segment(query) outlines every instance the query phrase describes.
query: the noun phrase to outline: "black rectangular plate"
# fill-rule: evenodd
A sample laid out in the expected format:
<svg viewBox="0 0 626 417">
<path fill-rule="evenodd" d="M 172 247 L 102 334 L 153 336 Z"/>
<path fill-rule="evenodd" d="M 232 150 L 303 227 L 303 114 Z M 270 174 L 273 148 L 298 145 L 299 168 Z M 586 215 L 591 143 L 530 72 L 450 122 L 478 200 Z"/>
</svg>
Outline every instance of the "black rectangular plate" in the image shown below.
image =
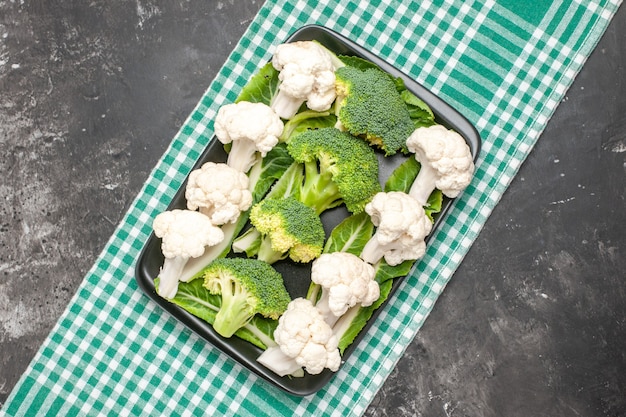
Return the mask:
<svg viewBox="0 0 626 417">
<path fill-rule="evenodd" d="M 190 329 L 251 371 L 278 387 L 293 395 L 306 396 L 316 392 L 332 379 L 334 373 L 327 370 L 318 375 L 306 375 L 301 378 L 279 377 L 255 361 L 262 351 L 251 344 L 235 337 L 227 339 L 217 334 L 209 324 L 166 300 L 156 294 L 153 281 L 157 275 L 163 262 L 159 239 L 152 233 L 143 249 L 136 265 L 136 279 L 140 287 L 148 296 Z M 437 122 L 456 131 L 464 137 L 470 148 L 475 161 L 478 155 L 481 141 L 478 133 L 473 125 L 462 115 L 438 97 L 382 59 L 346 38 L 329 29 L 314 24 L 300 28 L 285 41 L 316 40 L 338 55 L 349 55 L 361 57 L 374 63 L 393 76 L 403 78 L 407 88 L 429 105 L 435 115 Z M 287 262 L 280 262 L 274 265 L 283 276 L 288 290 L 292 297 L 305 296 L 309 283 L 310 265 L 297 265 Z M 225 163 L 226 155 L 220 142 L 214 138 L 209 144 L 195 165 L 194 169 L 209 161 Z M 401 154 L 386 159 L 381 155 L 380 177 L 381 181 L 385 180 L 395 167 L 407 157 Z M 322 219 L 327 232 L 349 214 L 342 208 L 337 208 L 323 214 Z M 344 361 L 350 356 L 385 304 L 375 312 L 373 317 L 351 346 L 346 349 L 343 357 Z M 185 208 L 184 183 L 174 197 L 168 209 Z M 435 217 L 434 231 L 451 205 L 450 199 L 445 199 L 442 211 Z M 402 279 L 396 279 L 392 288 L 391 294 L 395 293 Z"/>
</svg>

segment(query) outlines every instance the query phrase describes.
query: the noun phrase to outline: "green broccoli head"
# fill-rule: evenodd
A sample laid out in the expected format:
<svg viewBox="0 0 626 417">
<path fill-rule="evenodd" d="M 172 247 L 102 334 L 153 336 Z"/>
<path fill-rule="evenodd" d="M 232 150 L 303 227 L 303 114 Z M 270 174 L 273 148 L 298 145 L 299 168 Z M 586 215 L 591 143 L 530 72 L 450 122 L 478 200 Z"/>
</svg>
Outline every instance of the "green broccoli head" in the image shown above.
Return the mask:
<svg viewBox="0 0 626 417">
<path fill-rule="evenodd" d="M 408 109 L 398 90 L 395 82 L 388 74 L 377 68 L 360 69 L 352 66 L 346 66 L 336 70 L 336 84 L 337 98 L 336 111 L 341 127 L 352 134 L 362 138 L 372 145 L 384 151 L 387 156 L 392 155 L 400 151 L 406 152 L 406 141 L 415 128 Z"/>
<path fill-rule="evenodd" d="M 281 275 L 270 265 L 265 262 L 255 259 L 235 258 L 218 258 L 206 267 L 203 273 L 204 281 L 204 287 L 212 294 L 221 296 L 221 305 L 216 315 L 213 326 L 217 333 L 225 337 L 230 337 L 239 329 L 246 325 L 256 314 L 276 320 L 285 310 L 290 301 L 290 297 L 286 289 Z"/>
<path fill-rule="evenodd" d="M 277 258 L 282 259 L 288 255 L 293 261 L 305 263 L 311 261 L 320 255 L 324 244 L 325 234 L 322 222 L 315 210 L 292 197 L 281 199 L 266 198 L 253 207 L 250 213 L 250 222 L 262 236 L 262 241 L 258 253 L 258 258 L 271 263 Z"/>
<path fill-rule="evenodd" d="M 296 162 L 304 164 L 304 181 L 300 190 L 299 199 L 305 204 L 315 209 L 318 214 L 329 208 L 335 207 L 343 203 L 350 212 L 357 213 L 362 212 L 365 206 L 377 192 L 381 191 L 378 173 L 379 163 L 375 152 L 366 142 L 347 133 L 334 128 L 322 128 L 306 131 L 293 137 L 288 144 L 288 151 Z"/>
</svg>

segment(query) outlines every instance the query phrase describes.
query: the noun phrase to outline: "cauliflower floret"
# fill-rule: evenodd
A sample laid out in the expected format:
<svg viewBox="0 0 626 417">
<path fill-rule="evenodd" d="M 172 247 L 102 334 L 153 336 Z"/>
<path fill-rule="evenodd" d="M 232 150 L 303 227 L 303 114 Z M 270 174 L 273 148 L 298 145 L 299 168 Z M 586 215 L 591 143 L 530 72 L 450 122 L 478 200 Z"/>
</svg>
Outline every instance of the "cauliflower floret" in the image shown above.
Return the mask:
<svg viewBox="0 0 626 417">
<path fill-rule="evenodd" d="M 365 210 L 370 216 L 373 224 L 377 227 L 375 234 L 367 243 L 361 254 L 362 259 L 371 264 L 376 264 L 382 257 L 391 266 L 397 265 L 406 260 L 415 260 L 420 258 L 424 255 L 426 246 L 424 239 L 431 231 L 432 225 L 423 208 L 416 200 L 404 192 L 395 192 L 379 193 L 375 195 L 371 202 L 366 205 Z"/>
<path fill-rule="evenodd" d="M 158 294 L 165 298 L 170 299 L 176 295 L 178 288 L 178 282 L 185 265 L 190 258 L 197 258 L 203 254 L 206 247 L 215 245 L 223 241 L 224 235 L 221 229 L 213 225 L 208 217 L 196 211 L 174 209 L 170 211 L 166 211 L 156 216 L 153 223 L 154 232 L 157 237 L 162 238 L 161 250 L 165 258 L 159 276 Z"/>
<path fill-rule="evenodd" d="M 470 183 L 474 172 L 474 165 L 472 155 L 469 147 L 461 135 L 440 125 L 421 127 L 415 130 L 407 140 L 406 144 L 408 149 L 415 154 L 415 158 L 421 165 L 420 170 L 409 192 L 421 205 L 425 206 L 430 195 L 435 188 L 441 190 L 443 194 L 450 198 L 456 198 Z"/>
<path fill-rule="evenodd" d="M 376 272 L 373 266 L 365 262 L 355 255 L 345 252 L 324 253 L 312 263 L 311 281 L 321 287 L 322 291 L 321 296 L 315 305 L 320 311 L 331 328 L 339 318 L 350 308 L 358 304 L 364 307 L 370 306 L 380 297 L 380 291 L 378 283 L 374 280 Z"/>
<path fill-rule="evenodd" d="M 313 375 L 318 374 L 327 368 L 334 372 L 338 370 L 341 363 L 341 358 L 338 348 L 338 340 L 331 328 L 324 320 L 323 316 L 311 302 L 304 298 L 296 298 L 289 303 L 287 309 L 279 319 L 278 325 L 274 332 L 274 339 L 278 346 L 268 348 L 257 360 L 260 363 L 281 376 L 289 375 L 296 376 L 302 376 L 301 370 L 302 366 L 308 373 Z"/>
<path fill-rule="evenodd" d="M 252 205 L 252 194 L 248 188 L 249 178 L 242 172 L 222 163 L 207 162 L 198 169 L 191 171 L 185 193 L 188 210 L 198 210 L 209 218 L 214 225 L 219 225 L 236 222 L 241 212 L 247 210 Z"/>
<path fill-rule="evenodd" d="M 245 173 L 250 169 L 257 159 L 257 151 L 262 158 L 277 144 L 284 127 L 283 122 L 271 108 L 265 104 L 242 101 L 241 102 L 225 105 L 220 108 L 216 116 L 214 125 L 216 138 L 224 144 L 233 143 L 228 156 L 227 165 Z"/>
<path fill-rule="evenodd" d="M 306 101 L 308 108 L 315 111 L 324 111 L 329 110 L 336 97 L 335 88 L 335 69 L 343 64 L 320 44 L 314 41 L 300 41 L 278 45 L 272 59 L 272 63 L 275 69 L 279 71 L 279 91 L 272 100 L 271 106 L 282 119 L 289 119 L 294 116 L 302 104 Z"/>
</svg>

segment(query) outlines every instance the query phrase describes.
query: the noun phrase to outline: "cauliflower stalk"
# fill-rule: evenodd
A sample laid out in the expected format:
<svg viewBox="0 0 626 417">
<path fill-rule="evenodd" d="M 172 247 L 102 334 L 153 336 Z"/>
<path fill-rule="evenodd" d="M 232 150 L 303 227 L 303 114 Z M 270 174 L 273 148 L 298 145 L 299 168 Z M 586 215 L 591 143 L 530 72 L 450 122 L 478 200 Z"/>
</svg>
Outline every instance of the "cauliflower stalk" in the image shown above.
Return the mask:
<svg viewBox="0 0 626 417">
<path fill-rule="evenodd" d="M 274 111 L 268 105 L 261 103 L 253 103 L 245 101 L 225 105 L 220 108 L 215 119 L 215 135 L 222 144 L 232 144 L 228 157 L 227 164 L 231 167 L 245 173 L 249 171 L 259 155 L 263 158 L 277 144 L 284 128 L 283 122 Z"/>
<path fill-rule="evenodd" d="M 314 302 L 316 307 L 320 312 L 328 325 L 332 327 L 336 322 L 348 309 L 357 305 L 366 307 L 374 303 L 379 297 L 380 293 L 379 286 L 375 279 L 376 272 L 373 266 L 365 262 L 355 255 L 347 252 L 334 252 L 323 254 L 312 263 L 311 276 L 311 285 L 307 297 L 310 301 Z"/>
<path fill-rule="evenodd" d="M 333 372 L 337 371 L 341 363 L 341 358 L 338 348 L 338 339 L 317 308 L 308 300 L 304 298 L 296 298 L 289 303 L 287 309 L 279 319 L 277 328 L 274 332 L 274 339 L 278 346 L 268 348 L 265 352 L 260 355 L 257 361 L 280 376 L 290 375 L 295 376 L 303 376 L 302 367 L 308 373 L 314 375 L 321 373 L 325 369 L 329 369 Z"/>
<path fill-rule="evenodd" d="M 198 210 L 209 218 L 214 225 L 218 225 L 237 222 L 241 212 L 247 210 L 252 205 L 252 195 L 248 187 L 249 179 L 244 173 L 223 163 L 208 162 L 190 173 L 185 193 L 188 209 L 193 210 Z"/>
<path fill-rule="evenodd" d="M 474 164 L 470 149 L 466 142 L 460 134 L 441 125 L 436 125 L 427 127 L 421 127 L 415 130 L 408 138 L 406 144 L 409 151 L 415 154 L 415 158 L 420 164 L 420 170 L 409 192 L 422 206 L 426 205 L 430 195 L 435 188 L 441 190 L 444 195 L 450 198 L 455 198 L 470 184 L 474 170 Z"/>
<path fill-rule="evenodd" d="M 335 87 L 335 70 L 343 65 L 337 57 L 320 44 L 314 41 L 300 41 L 278 45 L 272 59 L 272 63 L 275 69 L 279 71 L 279 91 L 273 98 L 271 104 L 272 109 L 283 119 L 291 119 L 305 102 L 309 109 L 317 111 L 324 111 L 329 110 L 336 98 Z"/>
<path fill-rule="evenodd" d="M 224 235 L 221 229 L 213 225 L 208 217 L 196 211 L 175 209 L 161 213 L 154 218 L 153 227 L 155 235 L 162 239 L 161 249 L 165 259 L 159 274 L 160 281 L 157 291 L 159 295 L 167 299 L 173 298 L 177 294 L 179 280 L 183 269 L 189 259 L 199 257 L 205 252 L 205 248 L 219 243 L 223 240 Z"/>
<path fill-rule="evenodd" d="M 397 265 L 406 260 L 415 260 L 421 258 L 425 252 L 425 237 L 430 233 L 432 225 L 423 208 L 417 201 L 404 192 L 394 191 L 378 193 L 365 208 L 373 223 L 377 228 L 375 233 L 365 246 L 361 254 L 362 259 L 371 264 L 375 264 L 383 258 L 391 266 Z"/>
</svg>

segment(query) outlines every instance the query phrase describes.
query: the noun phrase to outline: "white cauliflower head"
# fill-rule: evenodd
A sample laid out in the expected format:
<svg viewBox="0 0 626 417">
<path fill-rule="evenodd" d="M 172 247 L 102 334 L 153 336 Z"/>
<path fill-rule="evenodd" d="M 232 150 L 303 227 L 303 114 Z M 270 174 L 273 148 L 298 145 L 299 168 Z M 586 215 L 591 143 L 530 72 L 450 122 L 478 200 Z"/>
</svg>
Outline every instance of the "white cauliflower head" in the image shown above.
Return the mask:
<svg viewBox="0 0 626 417">
<path fill-rule="evenodd" d="M 278 45 L 272 59 L 272 63 L 275 69 L 279 71 L 279 92 L 272 101 L 272 106 L 279 116 L 287 120 L 293 117 L 301 105 L 306 101 L 308 109 L 319 111 L 329 110 L 336 97 L 335 86 L 335 70 L 340 64 L 326 48 L 314 41 L 300 41 Z"/>
<path fill-rule="evenodd" d="M 221 107 L 216 116 L 214 126 L 216 138 L 224 144 L 233 143 L 229 154 L 227 164 L 240 171 L 247 172 L 256 160 L 257 151 L 263 158 L 277 144 L 284 127 L 282 120 L 270 107 L 262 103 L 254 103 L 242 101 L 237 103 L 228 104 Z"/>
<path fill-rule="evenodd" d="M 331 328 L 324 320 L 323 316 L 309 300 L 302 298 L 296 298 L 290 302 L 287 309 L 279 319 L 278 325 L 274 333 L 274 338 L 280 349 L 288 358 L 293 358 L 300 367 L 304 367 L 309 374 L 318 374 L 327 368 L 333 371 L 337 371 L 341 363 L 341 359 L 338 348 L 338 340 Z"/>
<path fill-rule="evenodd" d="M 162 239 L 161 249 L 165 259 L 159 275 L 158 293 L 169 300 L 175 296 L 178 288 L 178 283 L 185 265 L 190 258 L 200 257 L 205 251 L 205 247 L 216 245 L 224 239 L 224 235 L 221 229 L 213 225 L 208 217 L 196 211 L 175 209 L 163 212 L 156 216 L 153 222 L 154 235 Z"/>
<path fill-rule="evenodd" d="M 325 317 L 327 323 L 332 324 L 350 308 L 358 304 L 364 307 L 370 306 L 380 297 L 380 291 L 378 283 L 374 280 L 376 272 L 372 265 L 365 262 L 357 256 L 346 252 L 324 253 L 312 263 L 311 280 L 322 287 L 322 296 L 316 305 Z"/>
<path fill-rule="evenodd" d="M 206 246 L 212 246 L 222 241 L 223 237 L 223 233 L 219 227 L 214 226 L 208 217 L 196 211 L 175 209 L 170 211 L 166 211 L 156 216 L 153 223 L 154 232 L 156 236 L 162 238 L 162 249 L 163 255 L 167 258 L 181 257 L 187 259 L 201 256 L 204 252 Z"/>
<path fill-rule="evenodd" d="M 187 200 L 187 207 L 191 210 L 198 210 L 209 218 L 214 225 L 219 225 L 236 222 L 241 212 L 246 210 L 252 205 L 252 194 L 248 188 L 249 180 L 248 176 L 244 173 L 223 163 L 208 162 L 190 173 L 185 192 L 185 196 Z"/>
<path fill-rule="evenodd" d="M 385 261 L 392 266 L 397 265 L 406 260 L 415 260 L 420 258 L 424 255 L 426 246 L 425 239 L 432 229 L 432 224 L 421 205 L 413 198 L 406 193 L 394 192 L 382 192 L 375 195 L 371 202 L 366 205 L 365 210 L 370 216 L 372 222 L 377 228 L 373 237 L 369 240 L 361 254 L 361 258 L 369 263 L 374 264 L 384 257 Z"/>
<path fill-rule="evenodd" d="M 427 127 L 421 127 L 415 130 L 407 140 L 406 144 L 408 149 L 415 154 L 415 158 L 421 166 L 418 176 L 412 186 L 409 194 L 418 200 L 422 205 L 426 205 L 429 196 L 435 188 L 441 190 L 443 194 L 450 198 L 456 198 L 470 183 L 474 172 L 474 165 L 472 156 L 469 146 L 460 134 L 441 125 L 436 125 Z"/>
</svg>

